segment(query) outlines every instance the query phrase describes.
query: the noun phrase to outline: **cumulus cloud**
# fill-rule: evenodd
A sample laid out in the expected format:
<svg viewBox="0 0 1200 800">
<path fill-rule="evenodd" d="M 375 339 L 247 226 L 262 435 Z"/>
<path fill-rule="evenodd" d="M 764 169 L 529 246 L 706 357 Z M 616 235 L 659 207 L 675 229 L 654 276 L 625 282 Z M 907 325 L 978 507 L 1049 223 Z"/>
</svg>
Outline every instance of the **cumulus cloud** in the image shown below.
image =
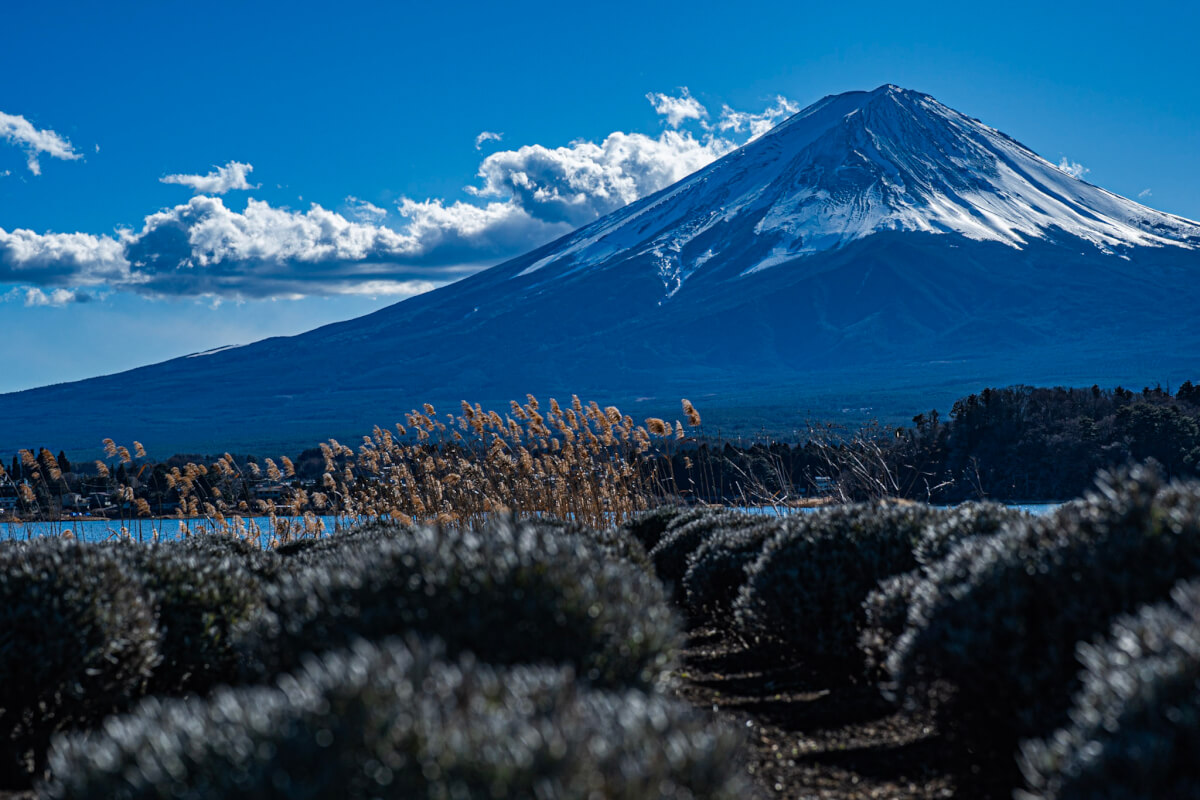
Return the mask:
<svg viewBox="0 0 1200 800">
<path fill-rule="evenodd" d="M 28 170 L 35 175 L 42 174 L 38 155 L 43 154 L 63 160 L 76 160 L 83 157 L 65 137 L 49 129 L 38 129 L 23 116 L 0 113 L 0 138 L 26 151 Z"/>
<path fill-rule="evenodd" d="M 378 223 L 387 217 L 389 211 L 385 209 L 351 195 L 346 198 L 345 202 L 347 206 L 348 213 L 358 221 L 366 223 Z"/>
<path fill-rule="evenodd" d="M 1080 163 L 1071 161 L 1064 155 L 1057 166 L 1061 171 L 1078 179 L 1082 179 L 1084 175 L 1091 171 Z"/>
<path fill-rule="evenodd" d="M 398 211 L 408 222 L 403 230 L 352 219 L 313 203 L 307 211 L 294 211 L 250 198 L 244 211 L 231 210 L 220 197 L 198 196 L 184 204 L 147 216 L 140 230 L 123 232 L 121 243 L 130 266 L 126 289 L 153 296 L 193 296 L 236 299 L 342 294 L 408 296 L 451 282 L 526 247 L 530 239 L 552 238 L 559 230 L 531 218 L 506 203 L 490 203 L 483 207 L 460 202 L 447 206 L 439 201 L 402 201 Z"/>
<path fill-rule="evenodd" d="M 722 132 L 749 133 L 749 140 L 757 139 L 787 117 L 797 113 L 800 109 L 798 105 L 782 96 L 777 96 L 773 105 L 758 114 L 736 111 L 727 105 L 723 105 L 720 117 L 715 127 Z"/>
<path fill-rule="evenodd" d="M 500 141 L 504 134 L 485 130 L 478 134 L 475 140 L 475 150 L 481 150 L 484 143 L 488 141 Z"/>
<path fill-rule="evenodd" d="M 550 148 L 536 144 L 491 154 L 482 162 L 478 175 L 482 180 L 482 187 L 468 187 L 469 192 L 480 197 L 504 197 L 536 219 L 577 227 L 673 183 L 705 166 L 739 146 L 735 141 L 709 134 L 698 137 L 687 131 L 667 130 L 657 137 L 619 132 L 610 133 L 602 142 L 576 141 L 565 147 Z"/>
<path fill-rule="evenodd" d="M 110 284 L 125 285 L 130 282 L 130 265 L 125 255 L 123 243 L 110 236 L 99 236 L 83 233 L 55 233 L 41 234 L 25 229 L 17 229 L 10 232 L 0 228 L 0 283 L 12 283 L 61 288 Z"/>
<path fill-rule="evenodd" d="M 1148 198 L 1152 196 L 1152 192 L 1150 188 L 1145 188 L 1137 194 L 1138 199 L 1143 199 Z"/>
<path fill-rule="evenodd" d="M 18 296 L 23 296 L 25 306 L 30 307 L 50 306 L 55 307 L 61 307 L 77 301 L 76 291 L 72 290 L 59 288 L 47 292 L 35 287 L 30 287 L 18 291 Z"/>
<path fill-rule="evenodd" d="M 254 170 L 251 164 L 233 161 L 222 167 L 214 167 L 213 171 L 205 175 L 179 174 L 168 175 L 160 178 L 160 182 L 167 184 L 177 184 L 190 187 L 197 194 L 222 194 L 235 190 L 250 190 L 259 188 L 261 184 L 250 184 L 247 180 L 247 175 Z"/>
<path fill-rule="evenodd" d="M 673 128 L 677 128 L 688 119 L 700 120 L 708 115 L 706 108 L 698 101 L 691 96 L 687 87 L 680 87 L 681 96 L 672 96 L 661 93 L 648 93 L 646 96 L 657 114 L 667 117 L 667 124 Z"/>
<path fill-rule="evenodd" d="M 726 108 L 714 125 L 703 120 L 703 108 L 685 93 L 681 98 L 650 97 L 669 125 L 655 136 L 615 131 L 599 142 L 578 141 L 559 147 L 533 145 L 492 153 L 482 160 L 469 200 L 401 198 L 394 213 L 350 195 L 339 213 L 314 203 L 305 210 L 293 210 L 250 197 L 241 211 L 214 195 L 237 188 L 252 188 L 245 179 L 252 166 L 235 161 L 207 175 L 172 175 L 161 180 L 189 186 L 198 194 L 189 201 L 146 216 L 140 227 L 109 236 L 0 230 L 0 283 L 36 289 L 41 294 L 21 295 L 31 303 L 69 302 L 58 290 L 75 291 L 74 303 L 88 296 L 78 290 L 96 286 L 154 296 L 248 299 L 343 294 L 400 297 L 423 292 L 532 249 L 683 178 L 734 149 L 794 107 L 782 98 L 764 112 L 746 115 Z M 681 111 L 691 100 L 699 110 L 695 114 Z M 693 131 L 677 127 L 688 121 L 696 123 Z"/>
</svg>

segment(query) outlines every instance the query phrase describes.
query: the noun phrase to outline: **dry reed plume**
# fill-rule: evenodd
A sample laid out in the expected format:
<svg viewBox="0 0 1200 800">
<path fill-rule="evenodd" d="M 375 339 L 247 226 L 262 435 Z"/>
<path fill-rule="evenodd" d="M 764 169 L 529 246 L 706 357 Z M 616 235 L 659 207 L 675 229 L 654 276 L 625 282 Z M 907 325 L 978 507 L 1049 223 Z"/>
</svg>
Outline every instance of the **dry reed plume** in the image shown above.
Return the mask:
<svg viewBox="0 0 1200 800">
<path fill-rule="evenodd" d="M 524 404 L 513 401 L 505 414 L 463 402 L 457 413 L 438 414 L 430 403 L 412 411 L 391 430 L 377 427 L 354 448 L 331 439 L 319 445 L 325 468 L 317 485 L 300 486 L 293 462 L 286 457 L 239 465 L 229 453 L 209 464 L 189 463 L 171 468 L 164 476 L 167 489 L 176 499 L 181 531 L 190 530 L 189 520 L 203 519 L 209 529 L 244 536 L 266 534 L 273 543 L 325 533 L 331 516 L 335 527 L 364 520 L 432 521 L 471 527 L 490 514 L 548 515 L 597 527 L 608 526 L 680 492 L 668 459 L 655 461 L 655 456 L 669 454 L 685 434 L 683 423 L 649 417 L 642 425 L 615 407 L 583 402 L 575 395 L 565 407 L 553 398 L 546 409 L 530 394 Z M 117 464 L 137 468 L 146 451 L 137 441 L 131 451 L 109 439 L 103 441 L 106 461 L 94 462 L 98 477 L 111 482 Z M 22 450 L 32 486 L 23 485 L 32 495 L 50 497 L 56 481 L 49 461 Z M 125 531 L 152 515 L 151 505 L 128 486 L 115 486 Z M 699 425 L 699 414 L 688 400 L 681 402 L 689 426 Z M 259 497 L 265 481 L 283 493 L 278 499 Z M 270 530 L 262 531 L 251 517 L 268 518 Z"/>
</svg>

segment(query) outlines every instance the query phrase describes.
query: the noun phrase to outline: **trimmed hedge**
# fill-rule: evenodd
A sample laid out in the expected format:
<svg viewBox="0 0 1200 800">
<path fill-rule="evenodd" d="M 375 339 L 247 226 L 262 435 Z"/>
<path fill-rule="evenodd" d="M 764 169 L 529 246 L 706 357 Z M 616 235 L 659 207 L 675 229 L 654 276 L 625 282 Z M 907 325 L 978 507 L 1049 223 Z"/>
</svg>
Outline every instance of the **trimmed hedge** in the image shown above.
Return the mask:
<svg viewBox="0 0 1200 800">
<path fill-rule="evenodd" d="M 259 579 L 246 565 L 246 559 L 228 555 L 226 550 L 187 547 L 175 544 L 143 545 L 121 543 L 107 546 L 116 558 L 123 560 L 140 579 L 142 588 L 153 604 L 161 638 L 159 645 L 161 660 L 155 668 L 147 689 L 148 694 L 204 693 L 216 685 L 236 681 L 239 674 L 237 652 L 234 647 L 233 636 L 238 626 L 248 622 L 262 607 L 262 590 Z"/>
<path fill-rule="evenodd" d="M 260 680 L 296 668 L 304 654 L 345 647 L 356 637 L 375 640 L 412 631 L 441 637 L 452 652 L 467 650 L 494 663 L 563 663 L 573 665 L 582 677 L 598 685 L 649 687 L 665 677 L 679 645 L 678 623 L 657 582 L 631 564 L 611 559 L 600 545 L 587 537 L 567 534 L 554 526 L 499 517 L 477 533 L 428 527 L 406 528 L 380 523 L 364 526 L 355 537 L 347 537 L 306 568 L 282 572 L 277 583 L 265 586 L 265 611 L 239 633 L 249 680 Z"/>
<path fill-rule="evenodd" d="M 863 662 L 856 645 L 864 617 L 863 602 L 880 580 L 915 568 L 913 548 L 935 512 L 925 505 L 878 503 L 843 506 L 789 518 L 766 544 L 756 561 L 747 568 L 747 578 L 734 605 L 734 623 L 739 636 L 766 653 L 787 656 L 802 654 L 814 665 L 825 664 L 840 673 L 859 671 Z"/>
<path fill-rule="evenodd" d="M 274 551 L 264 550 L 258 542 L 242 538 L 236 535 L 215 533 L 201 533 L 170 541 L 165 546 L 208 555 L 224 556 L 238 560 L 248 569 L 263 580 L 273 580 L 283 565 L 283 559 L 279 558 Z"/>
<path fill-rule="evenodd" d="M 140 698 L 158 660 L 159 635 L 153 607 L 136 576 L 122 561 L 98 546 L 56 538 L 44 538 L 0 549 L 0 788 L 24 788 L 42 768 L 50 736 L 62 731 L 85 727 Z"/>
<path fill-rule="evenodd" d="M 689 617 L 693 624 L 710 624 L 725 628 L 732 628 L 732 608 L 740 590 L 747 578 L 746 570 L 759 556 L 768 540 L 780 530 L 782 523 L 778 518 L 765 518 L 750 526 L 716 531 L 691 554 L 687 571 L 682 581 Z"/>
<path fill-rule="evenodd" d="M 655 509 L 637 514 L 623 524 L 620 529 L 639 542 L 647 553 L 654 548 L 673 522 L 684 515 L 695 515 L 699 509 L 690 509 L 685 506 L 662 506 Z"/>
<path fill-rule="evenodd" d="M 907 628 L 909 610 L 917 591 L 925 576 L 923 569 L 916 569 L 911 571 L 892 576 L 881 581 L 876 589 L 869 593 L 863 603 L 863 621 L 858 643 L 859 649 L 862 653 L 867 675 L 878 681 L 887 677 L 886 663 L 896 643 Z"/>
<path fill-rule="evenodd" d="M 1093 645 L 1081 644 L 1078 652 L 1085 668 L 1067 727 L 1044 740 L 1027 742 L 1022 749 L 1021 765 L 1028 782 L 1030 800 L 1082 800 L 1087 797 L 1114 800 L 1167 800 L 1200 796 L 1200 632 L 1200 581 L 1178 585 L 1172 594 L 1175 603 L 1144 607 L 1136 614 L 1117 619 L 1105 640 Z"/>
<path fill-rule="evenodd" d="M 869 593 L 863 605 L 864 617 L 859 643 L 869 674 L 881 680 L 886 676 L 886 662 L 897 641 L 907 628 L 909 608 L 918 587 L 932 568 L 949 554 L 958 543 L 968 538 L 994 535 L 1007 525 L 1018 525 L 1029 521 L 1031 517 L 1026 513 L 994 503 L 970 502 L 935 514 L 920 535 L 914 548 L 914 557 L 918 565 L 915 570 L 885 579 L 877 588 Z"/>
<path fill-rule="evenodd" d="M 147 700 L 132 715 L 110 720 L 94 735 L 59 738 L 50 756 L 54 781 L 39 788 L 42 800 L 95 797 L 116 800 L 256 800 L 320 798 L 445 798 L 536 797 L 569 800 L 650 800 L 683 799 L 740 800 L 750 792 L 739 759 L 739 736 L 714 725 L 683 702 L 635 691 L 607 692 L 579 688 L 570 669 L 485 666 L 470 659 L 444 664 L 429 647 L 393 642 L 378 646 L 359 641 L 352 649 L 308 659 L 298 673 L 280 678 L 277 688 L 220 689 L 207 700 Z"/>
<path fill-rule="evenodd" d="M 675 518 L 653 549 L 649 551 L 649 557 L 660 580 L 672 587 L 675 600 L 681 604 L 686 600 L 682 581 L 689 567 L 689 557 L 706 541 L 718 532 L 746 528 L 759 524 L 763 521 L 763 517 L 742 512 L 722 510 L 697 509 Z"/>
<path fill-rule="evenodd" d="M 625 527 L 611 527 L 604 529 L 595 529 L 578 522 L 566 521 L 555 518 L 544 517 L 537 519 L 537 524 L 552 529 L 556 529 L 566 534 L 583 537 L 589 540 L 611 558 L 630 563 L 653 577 L 654 571 L 646 550 L 638 539 L 631 535 Z"/>
<path fill-rule="evenodd" d="M 967 502 L 949 509 L 939 510 L 922 533 L 914 548 L 914 556 L 918 565 L 926 569 L 946 558 L 958 543 L 970 537 L 995 535 L 1005 527 L 1031 521 L 1033 517 L 1025 512 L 992 502 Z"/>
<path fill-rule="evenodd" d="M 933 711 L 941 731 L 968 751 L 983 770 L 1005 780 L 1016 778 L 1013 756 L 1020 739 L 1045 735 L 1066 723 L 1071 694 L 1080 687 L 1074 644 L 1105 632 L 1114 616 L 1165 597 L 1177 580 L 1200 574 L 1200 484 L 1163 486 L 1157 474 L 1146 467 L 1099 476 L 1096 492 L 1049 515 L 1005 529 L 995 536 L 963 540 L 915 589 L 908 627 L 888 660 L 894 691 L 911 705 Z"/>
</svg>

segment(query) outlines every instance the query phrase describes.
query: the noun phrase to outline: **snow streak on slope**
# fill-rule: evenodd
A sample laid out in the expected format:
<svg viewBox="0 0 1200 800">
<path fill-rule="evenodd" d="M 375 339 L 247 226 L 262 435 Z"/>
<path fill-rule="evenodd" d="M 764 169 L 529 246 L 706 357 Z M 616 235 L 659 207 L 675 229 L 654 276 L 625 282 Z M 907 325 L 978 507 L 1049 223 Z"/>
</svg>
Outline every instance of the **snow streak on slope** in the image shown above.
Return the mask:
<svg viewBox="0 0 1200 800">
<path fill-rule="evenodd" d="M 766 135 L 672 187 L 629 206 L 581 230 L 519 273 L 547 279 L 588 268 L 607 268 L 633 259 L 646 260 L 662 281 L 666 295 L 673 295 L 696 270 L 725 266 L 744 276 L 884 231 L 955 233 L 977 241 L 995 241 L 1020 250 L 1034 239 L 1087 245 L 1109 254 L 1143 246 L 1200 249 L 1200 224 L 1146 207 L 1070 176 L 1011 138 L 920 93 L 888 85 L 871 92 L 854 92 L 825 98 L 786 121 Z"/>
</svg>

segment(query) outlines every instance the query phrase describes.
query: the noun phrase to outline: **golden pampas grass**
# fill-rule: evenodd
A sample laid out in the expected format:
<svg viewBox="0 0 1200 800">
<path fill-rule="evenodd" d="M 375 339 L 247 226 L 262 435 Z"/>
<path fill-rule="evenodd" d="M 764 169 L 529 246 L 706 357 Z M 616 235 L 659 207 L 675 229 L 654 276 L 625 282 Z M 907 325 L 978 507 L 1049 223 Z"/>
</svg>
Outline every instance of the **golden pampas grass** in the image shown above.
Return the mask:
<svg viewBox="0 0 1200 800">
<path fill-rule="evenodd" d="M 501 511 L 569 518 L 593 527 L 606 528 L 658 503 L 662 497 L 684 493 L 695 483 L 676 483 L 675 469 L 680 462 L 691 471 L 690 458 L 674 459 L 673 445 L 686 436 L 682 422 L 649 417 L 642 428 L 617 408 L 572 396 L 568 406 L 551 397 L 544 408 L 531 393 L 524 404 L 510 401 L 507 415 L 462 400 L 459 414 L 447 414 L 443 424 L 430 403 L 405 415 L 407 426 L 397 423 L 394 432 L 375 425 L 356 450 L 332 438 L 318 444 L 319 456 L 297 464 L 284 455 L 241 464 L 228 452 L 208 463 L 187 463 L 162 472 L 152 463 L 143 463 L 130 485 L 113 486 L 109 463 L 95 462 L 95 472 L 121 502 L 121 521 L 146 518 L 153 502 L 173 503 L 178 520 L 205 516 L 204 528 L 242 536 L 258 536 L 256 524 L 244 516 L 253 513 L 268 517 L 261 531 L 271 542 L 282 543 L 300 536 L 318 536 L 327 530 L 369 519 L 430 522 L 470 527 Z M 19 457 L 35 480 L 20 491 L 34 510 L 40 497 L 54 498 L 59 467 L 51 452 L 43 449 L 37 455 L 23 450 Z M 134 456 L 110 439 L 104 441 L 106 457 L 130 464 Z M 272 496 L 255 498 L 255 483 L 265 477 L 277 485 L 258 489 Z M 699 416 L 688 401 L 683 401 L 688 424 L 698 424 Z M 139 460 L 146 458 L 143 446 L 134 441 L 133 450 Z M 160 493 L 158 501 L 145 491 L 152 486 Z"/>
<path fill-rule="evenodd" d="M 668 435 L 668 427 L 664 420 L 657 418 L 646 418 L 646 429 L 651 435 L 664 437 Z"/>
</svg>

